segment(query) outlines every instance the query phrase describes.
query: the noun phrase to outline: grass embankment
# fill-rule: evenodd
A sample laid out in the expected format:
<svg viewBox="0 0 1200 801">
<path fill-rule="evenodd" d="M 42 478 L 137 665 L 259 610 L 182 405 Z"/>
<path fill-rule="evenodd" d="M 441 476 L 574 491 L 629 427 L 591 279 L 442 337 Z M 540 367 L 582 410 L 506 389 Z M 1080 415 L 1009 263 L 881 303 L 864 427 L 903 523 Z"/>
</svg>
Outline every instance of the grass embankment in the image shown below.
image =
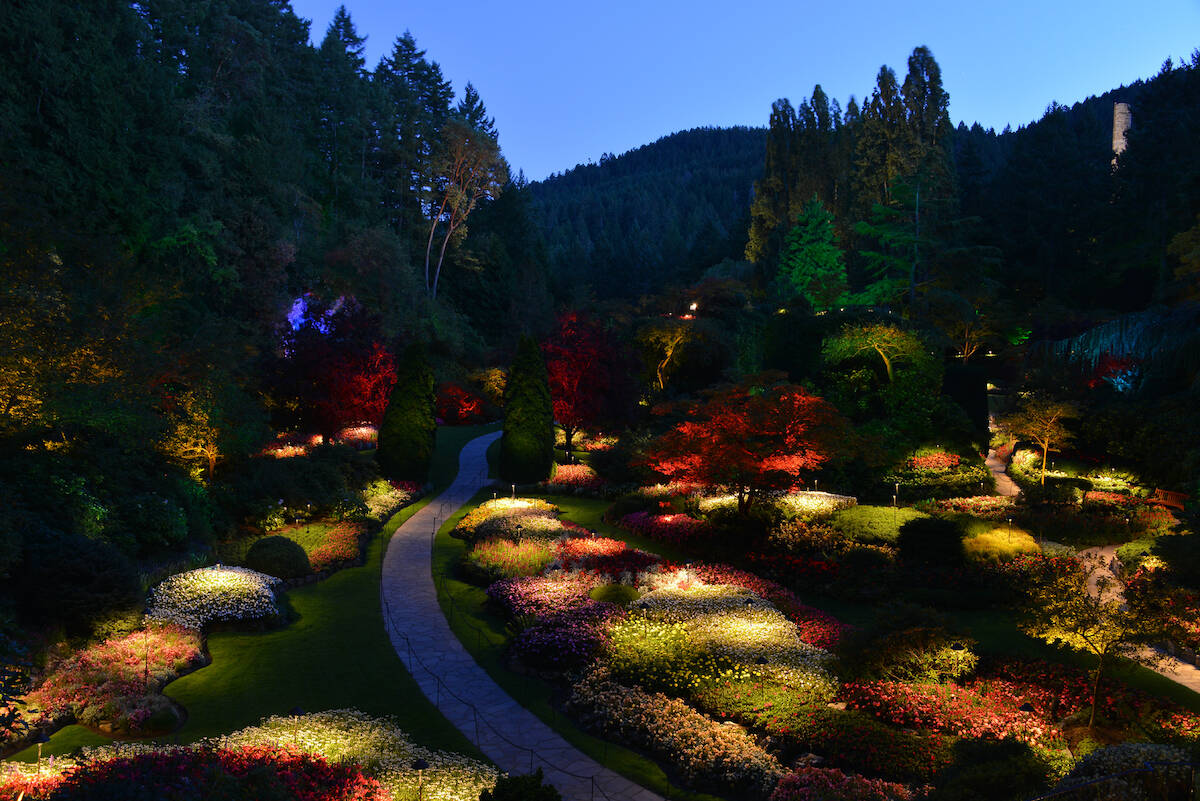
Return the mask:
<svg viewBox="0 0 1200 801">
<path fill-rule="evenodd" d="M 286 714 L 296 706 L 308 711 L 353 707 L 374 715 L 391 715 L 421 745 L 479 756 L 477 749 L 449 723 L 425 697 L 392 648 L 384 626 L 379 601 L 379 585 L 384 548 L 393 531 L 452 481 L 457 472 L 459 452 L 467 441 L 495 429 L 496 425 L 441 429 L 430 478 L 435 487 L 429 496 L 395 514 L 369 543 L 365 565 L 339 571 L 326 580 L 289 591 L 286 599 L 294 618 L 286 627 L 262 633 L 216 632 L 206 638 L 212 664 L 168 684 L 165 692 L 188 711 L 185 725 L 163 741 L 185 743 L 251 726 L 265 716 Z M 67 754 L 81 746 L 106 744 L 112 740 L 81 726 L 68 726 L 53 735 L 42 755 Z M 30 748 L 11 757 L 26 761 L 36 759 L 36 748 Z"/>
<path fill-rule="evenodd" d="M 458 579 L 456 567 L 466 549 L 466 542 L 449 536 L 455 525 L 473 506 L 491 497 L 492 490 L 482 490 L 475 498 L 447 520 L 436 536 L 433 555 L 433 573 L 438 585 L 438 599 L 454 633 L 478 663 L 505 692 L 553 728 L 568 742 L 597 761 L 644 787 L 667 797 L 697 801 L 718 801 L 715 797 L 686 791 L 670 782 L 661 768 L 652 761 L 630 750 L 590 735 L 557 710 L 552 685 L 539 679 L 514 673 L 505 666 L 503 656 L 509 633 L 505 620 L 488 609 L 486 590 Z M 563 516 L 602 535 L 624 540 L 632 546 L 655 552 L 671 560 L 683 561 L 688 557 L 679 550 L 617 529 L 603 522 L 602 517 L 609 502 L 568 496 L 543 496 L 562 509 Z"/>
</svg>

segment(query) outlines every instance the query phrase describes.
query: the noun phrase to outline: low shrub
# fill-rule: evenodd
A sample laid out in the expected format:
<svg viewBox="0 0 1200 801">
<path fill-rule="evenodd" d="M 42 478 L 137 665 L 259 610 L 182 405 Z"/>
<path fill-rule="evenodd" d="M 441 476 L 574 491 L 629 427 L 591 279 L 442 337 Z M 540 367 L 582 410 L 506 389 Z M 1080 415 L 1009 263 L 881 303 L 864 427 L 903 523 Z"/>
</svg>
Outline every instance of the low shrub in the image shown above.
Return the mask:
<svg viewBox="0 0 1200 801">
<path fill-rule="evenodd" d="M 1191 587 L 1200 588 L 1200 533 L 1188 533 L 1158 537 L 1150 550 L 1153 555 L 1161 559 L 1171 571 L 1179 582 Z"/>
<path fill-rule="evenodd" d="M 927 783 L 953 760 L 950 740 L 940 735 L 921 735 L 893 728 L 860 711 L 818 707 L 810 710 L 795 731 L 783 734 L 803 744 L 824 757 L 832 766 L 903 782 Z"/>
<path fill-rule="evenodd" d="M 960 522 L 951 519 L 922 516 L 904 523 L 900 528 L 896 542 L 901 560 L 918 564 L 944 564 L 955 565 L 963 562 L 965 555 L 963 543 L 964 532 Z"/>
<path fill-rule="evenodd" d="M 967 537 L 961 543 L 966 556 L 974 562 L 997 562 L 1010 560 L 1020 554 L 1040 553 L 1040 547 L 1032 535 L 1018 528 L 1014 529 L 1004 527 Z"/>
<path fill-rule="evenodd" d="M 872 544 L 895 544 L 899 536 L 900 527 L 909 521 L 928 517 L 923 513 L 908 507 L 889 507 L 858 505 L 835 513 L 831 519 L 831 525 L 846 537 L 861 543 Z"/>
<path fill-rule="evenodd" d="M 65 535 L 48 532 L 46 537 L 26 542 L 24 568 L 14 572 L 15 595 L 22 610 L 37 621 L 63 625 L 73 632 L 86 631 L 92 621 L 137 602 L 140 594 L 140 583 L 133 563 L 107 542 L 74 535 Z"/>
<path fill-rule="evenodd" d="M 261 538 L 252 544 L 244 557 L 245 566 L 252 570 L 282 579 L 289 579 L 308 575 L 312 570 L 308 555 L 302 546 L 287 537 L 277 535 Z"/>
<path fill-rule="evenodd" d="M 632 586 L 614 583 L 601 585 L 591 591 L 590 596 L 594 600 L 625 607 L 637 600 L 640 596 L 639 591 Z"/>
<path fill-rule="evenodd" d="M 1060 770 L 1065 769 L 1064 760 L 1070 761 L 1068 752 L 1038 749 L 1017 740 L 963 739 L 953 745 L 953 763 L 936 779 L 935 788 L 929 796 L 929 801 L 1018 801 L 1033 797 L 1045 791 L 1051 782 L 1061 778 Z"/>
<path fill-rule="evenodd" d="M 1117 550 L 1116 556 L 1120 563 L 1123 573 L 1132 573 L 1143 568 L 1155 569 L 1167 565 L 1162 559 L 1153 553 L 1154 546 L 1156 542 L 1156 538 L 1140 538 L 1121 545 Z"/>
<path fill-rule="evenodd" d="M 543 772 L 540 767 L 532 774 L 499 777 L 493 790 L 485 789 L 479 797 L 479 801 L 562 801 L 562 796 L 554 786 L 545 783 Z"/>
</svg>

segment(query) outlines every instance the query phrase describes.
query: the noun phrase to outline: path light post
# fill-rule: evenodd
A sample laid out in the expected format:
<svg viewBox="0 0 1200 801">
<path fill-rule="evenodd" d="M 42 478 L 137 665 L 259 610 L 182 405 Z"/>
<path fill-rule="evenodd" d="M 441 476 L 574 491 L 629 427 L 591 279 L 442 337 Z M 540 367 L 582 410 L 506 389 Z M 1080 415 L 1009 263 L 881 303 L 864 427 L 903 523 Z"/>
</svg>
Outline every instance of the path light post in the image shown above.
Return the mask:
<svg viewBox="0 0 1200 801">
<path fill-rule="evenodd" d="M 299 751 L 299 746 L 298 737 L 301 719 L 305 715 L 305 710 L 299 706 L 295 706 L 289 710 L 289 716 L 294 718 L 292 729 L 294 747 Z"/>
<path fill-rule="evenodd" d="M 423 771 L 429 767 L 429 764 L 424 759 L 418 758 L 411 763 L 411 768 L 417 772 L 418 776 L 418 801 L 422 801 L 423 795 Z"/>
<path fill-rule="evenodd" d="M 761 671 L 758 679 L 760 699 L 760 706 L 765 712 L 765 677 Z M 765 667 L 767 663 L 767 660 L 765 656 L 760 655 L 756 660 L 756 664 L 760 667 L 760 669 Z"/>
<path fill-rule="evenodd" d="M 514 501 L 515 499 L 515 483 L 513 483 L 512 485 L 511 483 L 512 496 L 511 496 Z"/>
<path fill-rule="evenodd" d="M 41 775 L 41 763 L 43 746 L 51 740 L 44 730 L 41 730 L 35 739 L 37 746 L 37 773 Z"/>
</svg>

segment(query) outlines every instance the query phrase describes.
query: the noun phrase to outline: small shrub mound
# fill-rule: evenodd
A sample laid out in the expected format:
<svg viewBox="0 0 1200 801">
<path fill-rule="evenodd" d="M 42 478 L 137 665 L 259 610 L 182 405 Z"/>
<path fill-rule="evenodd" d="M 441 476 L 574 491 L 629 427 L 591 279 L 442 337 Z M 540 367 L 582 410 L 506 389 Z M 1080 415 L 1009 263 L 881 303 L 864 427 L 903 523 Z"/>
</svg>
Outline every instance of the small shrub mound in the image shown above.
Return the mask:
<svg viewBox="0 0 1200 801">
<path fill-rule="evenodd" d="M 257 541 L 249 548 L 244 559 L 246 567 L 261 573 L 283 579 L 290 579 L 307 575 L 312 571 L 308 556 L 303 547 L 292 540 L 282 536 L 275 535 L 263 538 Z"/>
<path fill-rule="evenodd" d="M 545 783 L 542 769 L 540 767 L 532 774 L 500 777 L 493 790 L 484 789 L 478 801 L 562 801 L 562 797 L 558 790 L 551 785 Z"/>
<path fill-rule="evenodd" d="M 927 564 L 957 564 L 964 561 L 963 528 L 959 522 L 951 519 L 923 517 L 911 520 L 900 527 L 897 543 L 901 559 L 908 562 Z"/>
<path fill-rule="evenodd" d="M 590 597 L 597 601 L 610 603 L 620 606 L 626 606 L 639 598 L 640 594 L 635 587 L 616 583 L 602 585 L 591 591 Z"/>
</svg>

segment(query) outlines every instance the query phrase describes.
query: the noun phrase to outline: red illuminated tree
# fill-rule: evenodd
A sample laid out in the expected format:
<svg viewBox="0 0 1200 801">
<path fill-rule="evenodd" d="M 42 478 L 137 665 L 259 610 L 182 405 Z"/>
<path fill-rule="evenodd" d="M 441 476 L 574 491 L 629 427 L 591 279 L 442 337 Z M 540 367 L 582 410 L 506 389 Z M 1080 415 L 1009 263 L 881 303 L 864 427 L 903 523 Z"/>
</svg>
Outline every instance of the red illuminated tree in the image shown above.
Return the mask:
<svg viewBox="0 0 1200 801">
<path fill-rule="evenodd" d="M 784 383 L 768 383 L 776 376 L 766 375 L 712 391 L 706 401 L 691 408 L 687 419 L 653 443 L 645 462 L 668 479 L 711 486 L 724 486 L 737 494 L 739 514 L 747 513 L 764 492 L 791 489 L 801 483 L 801 476 L 816 469 L 829 458 L 842 422 L 831 404 L 798 386 Z"/>
<path fill-rule="evenodd" d="M 329 380 L 329 396 L 327 414 L 334 431 L 347 425 L 362 422 L 378 425 L 382 419 L 393 387 L 396 382 L 396 365 L 394 356 L 378 342 L 374 342 L 367 353 L 346 353 L 331 364 Z"/>
<path fill-rule="evenodd" d="M 563 428 L 566 449 L 571 450 L 573 436 L 582 427 L 596 426 L 619 421 L 629 403 L 631 384 L 627 377 L 633 373 L 616 341 L 602 327 L 577 312 L 570 312 L 560 316 L 556 331 L 542 346 L 548 372 L 554 419 Z"/>
</svg>

